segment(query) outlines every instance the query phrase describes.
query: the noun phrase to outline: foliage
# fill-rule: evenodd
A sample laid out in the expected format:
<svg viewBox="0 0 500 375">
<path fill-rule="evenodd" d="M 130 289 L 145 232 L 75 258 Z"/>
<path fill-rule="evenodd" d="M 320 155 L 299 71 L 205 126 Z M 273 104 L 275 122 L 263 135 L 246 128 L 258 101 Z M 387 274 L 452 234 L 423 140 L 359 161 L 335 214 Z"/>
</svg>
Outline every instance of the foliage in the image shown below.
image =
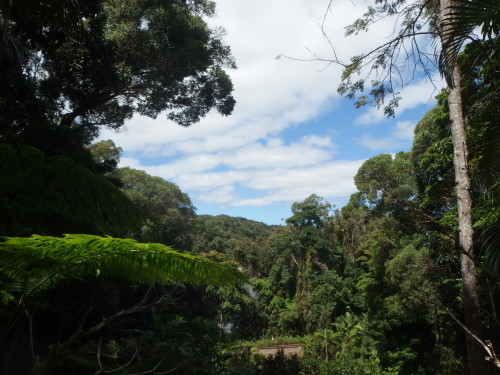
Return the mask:
<svg viewBox="0 0 500 375">
<path fill-rule="evenodd" d="M 273 336 L 271 337 L 264 337 L 256 339 L 248 340 L 242 340 L 234 342 L 229 348 L 232 349 L 255 349 L 259 347 L 274 346 L 299 345 L 303 345 L 307 336 Z"/>
<path fill-rule="evenodd" d="M 52 235 L 60 235 L 64 233 L 81 231 L 93 234 L 128 235 L 135 232 L 146 219 L 146 215 L 129 201 L 126 196 L 105 178 L 94 175 L 91 171 L 63 156 L 53 156 L 47 157 L 38 149 L 28 146 L 24 146 L 17 150 L 5 144 L 0 144 L 0 235 L 28 235 L 34 233 Z"/>
<path fill-rule="evenodd" d="M 382 44 L 367 53 L 353 57 L 350 64 L 343 63 L 336 58 L 331 61 L 343 65 L 342 83 L 339 88 L 339 92 L 353 99 L 358 92 L 362 95 L 356 102 L 357 108 L 371 102 L 379 107 L 383 105 L 385 114 L 393 116 L 400 99 L 396 90 L 404 87 L 407 82 L 418 76 L 417 71 L 430 78 L 436 61 L 440 70 L 447 79 L 448 101 L 453 149 L 453 163 L 455 175 L 458 239 L 457 246 L 460 250 L 460 257 L 466 325 L 473 334 L 481 336 L 480 302 L 478 292 L 476 266 L 474 259 L 471 182 L 468 164 L 468 142 L 466 134 L 466 126 L 467 118 L 462 111 L 464 106 L 460 68 L 456 63 L 458 53 L 465 38 L 469 37 L 475 28 L 483 24 L 483 35 L 489 37 L 498 34 L 498 4 L 492 5 L 491 1 L 461 1 L 443 0 L 435 2 L 405 1 L 377 1 L 378 6 L 369 8 L 367 13 L 347 29 L 347 34 L 365 31 L 374 23 L 382 19 L 391 17 L 395 20 L 393 32 L 389 41 Z M 472 335 L 466 335 L 470 374 L 482 374 L 486 371 L 482 350 Z M 437 48 L 442 50 L 440 60 L 438 51 L 431 55 L 425 51 L 425 41 L 419 40 L 421 35 L 430 35 L 441 38 Z M 372 89 L 367 93 L 365 89 L 365 83 L 368 78 L 372 78 Z M 357 74 L 364 74 L 360 80 L 353 77 Z M 385 106 L 384 102 L 388 97 L 390 102 Z M 430 215 L 431 220 L 436 220 Z"/>
<path fill-rule="evenodd" d="M 213 107 L 224 115 L 230 114 L 235 104 L 232 94 L 232 84 L 224 68 L 235 67 L 229 48 L 221 42 L 222 31 L 210 28 L 203 18 L 213 16 L 215 3 L 206 0 L 161 2 L 155 1 L 144 2 L 133 0 L 96 0 L 81 2 L 50 0 L 39 3 L 33 9 L 8 2 L 1 3 L 4 24 L 10 41 L 15 40 L 25 51 L 22 67 L 9 70 L 3 65 L 2 87 L 14 87 L 19 81 L 29 82 L 31 94 L 27 97 L 2 95 L 5 107 L 11 111 L 24 105 L 26 100 L 38 103 L 44 118 L 57 121 L 66 128 L 74 123 L 93 131 L 102 125 L 118 128 L 135 112 L 155 118 L 162 111 L 169 110 L 169 118 L 185 126 L 195 123 Z M 11 121 L 3 125 L 11 131 L 15 125 L 26 131 L 37 125 L 22 122 L 16 125 Z M 60 21 L 64 14 L 70 15 L 69 22 Z"/>
<path fill-rule="evenodd" d="M 365 325 L 361 318 L 348 312 L 344 315 L 337 318 L 331 329 L 325 329 L 322 331 L 318 331 L 309 337 L 304 352 L 304 364 L 310 374 L 320 375 L 333 374 L 390 374 L 393 372 L 387 371 L 382 371 L 375 347 L 375 341 L 370 337 L 370 333 L 366 330 Z"/>
<path fill-rule="evenodd" d="M 326 220 L 329 216 L 331 211 L 331 205 L 323 200 L 323 198 L 316 195 L 317 194 L 312 194 L 302 202 L 296 202 L 292 204 L 291 210 L 293 215 L 290 218 L 286 219 L 286 223 L 293 226 L 303 227 L 308 226 L 313 226 L 319 228 L 323 227 Z"/>
<path fill-rule="evenodd" d="M 192 221 L 195 215 L 195 208 L 187 194 L 183 193 L 176 184 L 167 181 L 160 177 L 151 176 L 144 172 L 126 167 L 113 170 L 107 176 L 119 186 L 121 191 L 138 207 L 149 215 L 151 220 L 143 225 L 140 232 L 136 236 L 138 240 L 145 242 L 159 242 L 173 247 L 180 250 L 191 250 L 191 239 Z"/>
<path fill-rule="evenodd" d="M 413 243 L 409 243 L 387 262 L 386 274 L 388 285 L 398 288 L 402 292 L 386 298 L 388 316 L 395 316 L 401 321 L 413 321 L 415 312 L 421 311 L 420 314 L 425 316 L 426 310 L 425 304 L 440 300 L 436 281 L 438 273 L 438 267 L 435 265 L 430 257 L 428 249 L 424 248 L 419 248 Z"/>
<path fill-rule="evenodd" d="M 49 374 L 57 368 L 71 366 L 70 352 L 82 344 L 89 344 L 88 340 L 97 339 L 96 334 L 114 322 L 119 318 L 143 311 L 168 299 L 168 291 L 158 285 L 213 283 L 215 285 L 238 285 L 244 280 L 243 275 L 233 268 L 188 254 L 177 252 L 161 244 L 143 244 L 130 239 L 121 239 L 88 235 L 67 235 L 63 238 L 42 236 L 4 238 L 0 245 L 0 273 L 3 302 L 1 314 L 3 318 L 0 334 L 0 341 L 17 340 L 26 333 L 23 320 L 31 327 L 28 336 L 32 352 L 31 365 L 42 373 Z M 141 287 L 131 288 L 130 282 L 153 286 L 147 290 Z M 48 319 L 52 314 L 47 315 L 53 308 L 58 312 L 57 319 Z M 26 352 L 23 346 L 14 345 L 14 349 L 20 350 L 14 357 Z M 134 340 L 128 340 L 122 345 L 129 347 L 135 345 Z M 151 356 L 158 355 L 158 351 L 152 349 Z M 129 286 L 126 292 L 120 289 Z M 149 361 L 144 366 L 153 366 Z M 150 327 L 146 321 L 141 324 Z M 22 367 L 31 362 L 26 361 Z"/>
<path fill-rule="evenodd" d="M 393 157 L 388 154 L 383 154 L 375 156 L 365 161 L 358 171 L 354 179 L 356 186 L 361 193 L 361 196 L 367 205 L 373 207 L 373 212 L 380 214 L 385 213 L 393 215 L 397 218 L 401 219 L 408 218 L 408 214 L 413 208 L 413 198 L 416 193 L 415 181 L 412 172 L 412 167 L 410 158 L 408 153 L 399 152 Z"/>
<path fill-rule="evenodd" d="M 162 325 L 151 324 L 148 331 L 136 329 L 122 329 L 129 334 L 120 334 L 116 332 L 112 337 L 109 333 L 96 340 L 90 340 L 84 345 L 73 350 L 71 354 L 65 359 L 64 369 L 73 374 L 104 373 L 110 372 L 122 375 L 140 372 L 167 372 L 174 375 L 188 374 L 213 374 L 215 370 L 212 360 L 216 354 L 217 329 L 211 321 L 200 318 L 186 318 L 182 316 L 165 316 Z M 151 315 L 146 317 L 151 319 L 158 319 L 157 313 L 152 311 Z"/>
<path fill-rule="evenodd" d="M 9 237 L 0 242 L 0 271 L 4 278 L 17 282 L 26 282 L 31 279 L 32 287 L 23 290 L 21 301 L 38 289 L 45 289 L 59 280 L 86 277 L 112 276 L 124 278 L 132 281 L 149 284 L 184 283 L 212 283 L 216 285 L 241 282 L 244 278 L 237 270 L 193 255 L 177 252 L 163 245 L 151 243 L 145 244 L 132 240 L 88 235 L 66 235 L 62 237 L 34 236 L 28 238 L 18 237 Z"/>
<path fill-rule="evenodd" d="M 494 0 L 482 0 L 478 1 L 460 0 L 455 0 L 445 11 L 442 22 L 451 26 L 443 34 L 444 43 L 443 50 L 439 57 L 439 63 L 440 71 L 444 73 L 450 80 L 450 71 L 449 67 L 456 63 L 456 59 L 463 45 L 466 40 L 472 38 L 476 28 L 481 27 L 481 34 L 483 39 L 490 39 L 500 35 L 500 6 L 498 2 Z"/>
<path fill-rule="evenodd" d="M 454 182 L 451 135 L 449 129 L 449 116 L 446 107 L 446 93 L 441 93 L 438 97 L 438 104 L 428 112 L 424 116 L 417 124 L 414 131 L 415 135 L 411 155 L 413 167 L 415 173 L 419 199 L 421 201 L 421 205 L 439 217 L 455 204 L 453 192 L 454 186 Z"/>
<path fill-rule="evenodd" d="M 264 330 L 266 318 L 261 305 L 258 300 L 259 296 L 250 284 L 246 283 L 238 287 L 222 286 L 217 287 L 209 284 L 205 291 L 207 296 L 207 300 L 216 303 L 217 317 L 217 323 L 220 329 L 223 330 L 229 340 L 257 338 L 261 336 Z M 231 263 L 225 262 L 226 266 Z"/>
<path fill-rule="evenodd" d="M 104 174 L 109 172 L 117 168 L 119 162 L 122 149 L 121 147 L 117 147 L 112 140 L 108 140 L 104 141 L 101 141 L 88 146 L 88 149 L 92 155 L 99 173 Z"/>
<path fill-rule="evenodd" d="M 0 147 L 0 235 L 9 236 L 0 241 L 0 317 L 4 327 L 0 341 L 1 372 L 86 374 L 91 373 L 253 374 L 334 374 L 447 375 L 465 373 L 463 333 L 450 317 L 463 320 L 457 238 L 458 222 L 447 92 L 438 94 L 438 103 L 416 126 L 412 151 L 378 155 L 364 162 L 355 177 L 357 190 L 339 211 L 315 194 L 291 206 L 292 216 L 281 226 L 269 226 L 239 217 L 196 215 L 190 198 L 173 183 L 128 168 L 116 169 L 121 149 L 108 140 L 87 147 L 101 125 L 118 127 L 135 112 L 153 117 L 163 110 L 182 125 L 190 125 L 212 107 L 227 115 L 234 104 L 231 85 L 224 69 L 234 65 L 228 48 L 221 43 L 221 31 L 209 28 L 204 19 L 214 14 L 214 3 L 205 0 L 183 1 L 94 0 L 87 2 L 48 0 L 40 2 L 3 2 L 0 9 L 1 37 L 0 115 L 2 139 L 11 144 Z M 457 60 L 463 72 L 462 81 L 470 157 L 478 245 L 483 246 L 479 279 L 484 336 L 500 346 L 496 307 L 500 302 L 498 283 L 499 166 L 498 162 L 499 44 L 493 12 L 484 25 L 489 40 L 470 42 Z M 399 100 L 398 83 L 386 81 L 412 61 L 426 69 L 433 56 L 413 54 L 404 40 L 416 43 L 418 35 L 437 33 L 439 23 L 430 2 L 380 1 L 346 30 L 348 34 L 364 31 L 384 16 L 396 15 L 403 29 L 385 44 L 346 63 L 341 91 L 361 106 L 372 103 L 393 114 Z M 304 358 L 287 357 L 281 352 L 268 358 L 255 354 L 255 345 L 297 342 L 304 344 Z M 469 27 L 474 17 L 488 8 L 451 20 Z M 456 0 L 456 13 L 483 3 Z M 18 235 L 60 235 L 71 231 L 84 235 L 12 237 Z M 364 74 L 369 71 L 376 76 L 369 89 Z M 253 278 L 250 286 L 236 267 Z M 135 240 L 92 235 L 134 236 Z M 43 146 L 44 153 L 23 143 Z M 234 339 L 253 339 L 235 346 Z M 179 253 L 168 246 L 198 254 Z M 186 283 L 210 285 L 206 286 L 182 286 Z"/>
<path fill-rule="evenodd" d="M 193 220 L 193 226 L 191 234 L 193 242 L 192 249 L 194 253 L 208 253 L 213 250 L 225 254 L 227 259 L 236 262 L 244 268 L 244 272 L 251 277 L 258 276 L 262 276 L 268 273 L 266 262 L 269 255 L 265 250 L 265 243 L 270 235 L 274 230 L 273 226 L 239 217 L 232 217 L 225 215 L 209 216 L 211 215 L 197 215 Z"/>
<path fill-rule="evenodd" d="M 303 369 L 302 363 L 298 356 L 295 354 L 291 356 L 286 356 L 283 349 L 281 347 L 274 356 L 270 356 L 265 360 L 263 361 L 262 366 L 258 374 L 261 375 L 299 375 Z"/>
<path fill-rule="evenodd" d="M 289 355 L 285 354 L 283 348 L 279 348 L 276 354 L 265 357 L 247 349 L 232 350 L 231 352 L 227 352 L 227 357 L 224 362 L 224 369 L 223 374 L 252 375 L 298 375 L 303 373 L 304 368 L 302 360 L 297 354 Z"/>
</svg>

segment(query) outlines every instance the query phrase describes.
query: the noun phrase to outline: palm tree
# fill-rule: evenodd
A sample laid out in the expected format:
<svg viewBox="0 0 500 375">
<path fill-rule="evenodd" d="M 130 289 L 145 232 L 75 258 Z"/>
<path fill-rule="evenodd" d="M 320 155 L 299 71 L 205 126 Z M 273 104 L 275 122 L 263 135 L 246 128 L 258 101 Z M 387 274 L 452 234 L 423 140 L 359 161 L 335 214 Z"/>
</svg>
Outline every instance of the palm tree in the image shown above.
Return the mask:
<svg viewBox="0 0 500 375">
<path fill-rule="evenodd" d="M 473 245 L 473 236 L 471 186 L 468 164 L 468 148 L 466 138 L 465 118 L 463 112 L 461 73 L 457 60 L 460 49 L 466 39 L 470 38 L 475 28 L 482 26 L 482 33 L 484 38 L 491 38 L 493 34 L 498 34 L 500 22 L 500 3 L 495 0 L 440 0 L 439 31 L 441 41 L 441 51 L 438 66 L 446 78 L 448 85 L 448 100 L 454 156 L 454 161 L 459 227 L 458 240 L 459 244 L 466 326 L 476 337 L 481 337 L 481 325 L 480 308 L 477 284 L 475 259 Z M 472 335 L 467 334 L 467 345 L 469 369 L 471 375 L 480 375 L 485 373 L 485 366 L 483 349 Z"/>
<path fill-rule="evenodd" d="M 439 67 L 441 72 L 446 76 L 451 77 L 451 70 L 465 41 L 474 39 L 474 33 L 477 28 L 481 28 L 481 35 L 483 39 L 490 39 L 500 34 L 500 2 L 496 0 L 453 0 L 453 2 L 447 6 L 442 17 L 443 21 L 450 26 L 443 34 L 445 41 L 439 59 Z"/>
</svg>

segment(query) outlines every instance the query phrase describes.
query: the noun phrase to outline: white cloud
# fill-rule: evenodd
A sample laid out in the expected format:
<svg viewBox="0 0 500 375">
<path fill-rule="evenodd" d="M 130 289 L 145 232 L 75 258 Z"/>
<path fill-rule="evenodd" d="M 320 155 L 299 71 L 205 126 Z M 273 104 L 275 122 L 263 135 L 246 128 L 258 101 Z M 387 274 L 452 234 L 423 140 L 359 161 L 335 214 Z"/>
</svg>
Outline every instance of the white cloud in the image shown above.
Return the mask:
<svg viewBox="0 0 500 375">
<path fill-rule="evenodd" d="M 221 168 L 228 168 L 232 171 L 255 169 L 265 170 L 279 168 L 291 168 L 312 166 L 329 161 L 335 152 L 335 146 L 331 138 L 311 135 L 302 138 L 297 141 L 286 145 L 282 138 L 270 138 L 265 143 L 254 142 L 232 150 L 226 150 L 222 149 L 216 152 L 200 152 L 178 158 L 167 163 L 146 166 L 140 165 L 140 161 L 135 158 L 124 158 L 119 166 L 129 165 L 134 168 L 146 169 L 151 174 L 160 176 L 166 179 L 172 179 L 183 178 L 183 182 L 188 184 L 186 176 L 191 176 L 198 173 L 208 173 Z M 198 177 L 194 177 L 194 183 L 199 183 Z"/>
<path fill-rule="evenodd" d="M 302 200 L 313 192 L 327 198 L 345 198 L 355 191 L 353 177 L 364 160 L 338 160 L 339 139 L 351 142 L 346 136 L 333 130 L 317 134 L 318 129 L 308 124 L 306 133 L 303 124 L 316 120 L 326 113 L 334 112 L 334 122 L 347 121 L 340 115 L 347 111 L 338 104 L 342 101 L 336 92 L 340 79 L 341 67 L 318 62 L 303 62 L 274 57 L 281 54 L 295 58 L 312 58 L 308 48 L 319 56 L 330 58 L 333 52 L 329 43 L 322 37 L 320 27 L 328 3 L 305 0 L 217 0 L 217 15 L 210 22 L 226 29 L 225 42 L 230 45 L 239 69 L 230 72 L 235 89 L 236 108 L 231 116 L 223 117 L 214 112 L 209 113 L 200 123 L 184 128 L 168 121 L 161 113 L 156 120 L 137 116 L 128 121 L 124 130 L 118 133 L 108 130 L 102 132 L 100 139 L 112 139 L 126 151 L 120 165 L 127 165 L 174 182 L 196 202 L 215 204 L 226 207 L 264 207 L 278 202 L 289 203 Z M 325 25 L 327 32 L 343 60 L 379 45 L 392 31 L 392 24 L 383 22 L 373 27 L 370 32 L 344 39 L 344 26 L 363 14 L 371 0 L 363 0 L 354 6 L 350 0 L 339 0 L 334 3 L 334 14 Z M 399 121 L 388 138 L 364 134 L 356 141 L 373 150 L 392 149 L 410 139 L 413 122 Z M 406 88 L 399 112 L 424 104 L 432 97 L 429 82 L 421 81 Z M 382 112 L 370 109 L 356 119 L 356 124 L 370 124 L 384 120 Z"/>
<path fill-rule="evenodd" d="M 400 139 L 409 140 L 413 139 L 414 131 L 414 130 L 416 123 L 412 121 L 399 121 L 395 126 L 392 133 L 396 138 Z"/>
<path fill-rule="evenodd" d="M 353 177 L 364 160 L 357 161 L 336 161 L 308 168 L 300 168 L 264 170 L 254 169 L 241 174 L 224 172 L 207 175 L 200 175 L 198 180 L 200 185 L 197 189 L 203 191 L 197 197 L 201 202 L 210 203 L 216 202 L 231 206 L 263 206 L 278 202 L 289 203 L 302 200 L 314 192 L 326 198 L 348 197 L 355 189 Z M 227 195 L 225 203 L 220 201 L 221 196 L 219 187 L 212 189 L 214 181 L 219 181 L 222 188 L 231 180 L 246 189 L 252 189 L 258 196 L 254 198 L 249 198 L 241 196 L 236 197 Z M 190 181 L 195 180 L 190 177 Z"/>
<path fill-rule="evenodd" d="M 313 136 L 301 138 L 298 142 L 287 145 L 280 139 L 272 139 L 265 144 L 258 143 L 248 146 L 249 150 L 243 148 L 229 153 L 199 154 L 182 158 L 174 162 L 161 165 L 141 165 L 139 161 L 134 159 L 127 159 L 126 164 L 174 182 L 187 192 L 196 200 L 203 203 L 214 203 L 226 206 L 262 206 L 278 202 L 290 203 L 303 199 L 314 192 L 325 197 L 348 197 L 354 190 L 353 177 L 363 160 L 347 161 L 331 161 L 331 155 L 333 144 L 332 139 Z M 245 194 L 249 191 L 253 191 L 252 198 Z M 239 193 L 242 188 L 245 193 Z"/>
<path fill-rule="evenodd" d="M 200 193 L 196 194 L 197 199 L 199 202 L 211 204 L 217 204 L 222 206 L 226 206 L 230 203 L 238 199 L 235 193 L 235 188 L 230 185 L 224 185 L 226 186 L 221 186 L 215 189 L 204 191 Z"/>
<path fill-rule="evenodd" d="M 413 133 L 416 123 L 413 121 L 400 121 L 391 129 L 389 136 L 384 137 L 374 136 L 368 133 L 364 133 L 361 137 L 354 139 L 357 143 L 373 151 L 385 151 L 396 152 L 401 150 L 408 146 L 408 143 L 413 140 L 414 132 Z"/>
<path fill-rule="evenodd" d="M 379 137 L 373 136 L 365 132 L 361 137 L 356 139 L 359 144 L 371 150 L 380 152 L 381 151 L 391 151 L 401 149 L 405 145 L 400 141 L 392 137 Z"/>
</svg>

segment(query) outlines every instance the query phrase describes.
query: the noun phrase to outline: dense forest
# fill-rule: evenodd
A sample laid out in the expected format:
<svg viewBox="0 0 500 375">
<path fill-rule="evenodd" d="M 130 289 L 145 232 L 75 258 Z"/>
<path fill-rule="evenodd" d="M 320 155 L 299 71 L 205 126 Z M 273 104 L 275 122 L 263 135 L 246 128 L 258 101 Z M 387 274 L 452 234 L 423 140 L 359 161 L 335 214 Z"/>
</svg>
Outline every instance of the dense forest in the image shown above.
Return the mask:
<svg viewBox="0 0 500 375">
<path fill-rule="evenodd" d="M 499 373 L 500 363 L 495 351 L 500 349 L 500 211 L 500 52 L 498 4 L 491 1 L 494 18 L 481 18 L 486 37 L 469 42 L 458 56 L 471 185 L 475 277 L 477 286 L 480 332 L 468 326 L 463 278 L 459 215 L 449 101 L 451 89 L 437 94 L 437 104 L 416 125 L 411 151 L 379 155 L 365 161 L 354 178 L 357 190 L 344 207 L 337 208 L 315 193 L 291 205 L 291 214 L 281 226 L 271 226 L 239 217 L 198 215 L 190 197 L 175 184 L 135 169 L 118 167 L 122 149 L 111 140 L 95 142 L 101 126 L 118 128 L 135 113 L 153 117 L 165 115 L 182 126 L 192 125 L 212 109 L 229 116 L 235 104 L 232 84 L 226 70 L 236 67 L 229 47 L 222 42 L 220 33 L 208 26 L 205 19 L 215 14 L 213 1 L 68 0 L 21 1 L 0 3 L 0 370 L 2 374 L 111 374 L 370 375 L 452 375 L 473 373 L 466 340 L 472 338 L 484 357 L 482 375 Z M 259 353 L 259 347 L 289 345 L 301 348 L 298 354 L 286 355 L 282 349 L 270 357 Z M 470 24 L 472 10 L 456 6 Z"/>
</svg>

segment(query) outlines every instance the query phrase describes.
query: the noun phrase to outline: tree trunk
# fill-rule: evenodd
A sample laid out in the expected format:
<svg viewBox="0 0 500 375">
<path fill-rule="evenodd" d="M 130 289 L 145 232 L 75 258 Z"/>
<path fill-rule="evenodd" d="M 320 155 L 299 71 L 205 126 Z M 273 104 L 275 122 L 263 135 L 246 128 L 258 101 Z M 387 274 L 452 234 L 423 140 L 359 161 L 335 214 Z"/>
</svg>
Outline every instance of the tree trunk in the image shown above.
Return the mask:
<svg viewBox="0 0 500 375">
<path fill-rule="evenodd" d="M 472 205 L 470 191 L 470 178 L 468 172 L 468 151 L 466 141 L 465 127 L 462 111 L 462 101 L 460 89 L 460 72 L 457 65 L 453 70 L 454 87 L 449 89 L 448 96 L 454 154 L 454 164 L 456 187 L 459 228 L 459 242 L 460 258 L 466 326 L 477 336 L 481 339 L 481 323 L 479 299 L 477 291 L 477 283 L 473 247 Z M 482 347 L 471 336 L 467 334 L 467 349 L 470 375 L 485 375 L 485 354 Z"/>
<path fill-rule="evenodd" d="M 479 299 L 477 289 L 477 283 L 473 247 L 472 204 L 470 191 L 471 185 L 468 169 L 468 150 L 466 140 L 466 135 L 461 92 L 461 75 L 459 67 L 453 54 L 445 52 L 447 67 L 451 75 L 452 81 L 448 83 L 448 102 L 451 124 L 451 128 L 454 156 L 454 166 L 457 200 L 459 235 L 459 245 L 465 319 L 465 325 L 473 333 L 481 339 L 481 323 Z M 486 369 L 485 352 L 473 337 L 467 334 L 466 339 L 469 370 L 470 375 L 485 375 Z M 440 0 L 440 22 L 441 41 L 443 49 L 447 48 L 447 40 L 450 36 L 449 31 L 452 26 L 447 22 L 443 22 L 446 14 L 452 4 L 452 0 Z"/>
</svg>

